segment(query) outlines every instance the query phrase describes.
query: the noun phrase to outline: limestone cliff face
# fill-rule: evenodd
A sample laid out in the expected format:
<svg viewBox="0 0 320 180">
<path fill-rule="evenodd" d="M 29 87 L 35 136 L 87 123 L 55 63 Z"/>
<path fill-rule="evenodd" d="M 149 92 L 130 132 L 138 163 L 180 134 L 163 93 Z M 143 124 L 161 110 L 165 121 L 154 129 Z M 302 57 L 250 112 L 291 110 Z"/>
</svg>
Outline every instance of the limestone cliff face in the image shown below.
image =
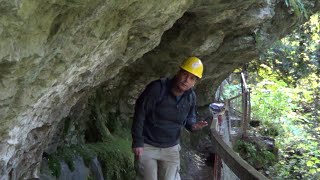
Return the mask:
<svg viewBox="0 0 320 180">
<path fill-rule="evenodd" d="M 186 57 L 192 55 L 200 56 L 205 66 L 204 78 L 197 87 L 199 105 L 204 106 L 211 101 L 216 86 L 235 68 L 258 57 L 260 52 L 271 45 L 274 41 L 291 32 L 297 24 L 304 22 L 293 13 L 292 8 L 285 5 L 284 1 L 272 0 L 229 1 L 211 0 L 163 0 L 159 1 L 135 0 L 118 1 L 90 0 L 71 1 L 67 0 L 21 0 L 17 1 L 7 0 L 0 0 L 0 165 L 0 179 L 16 179 L 22 177 L 34 177 L 44 150 L 59 131 L 59 121 L 68 116 L 72 107 L 99 87 L 103 87 L 106 94 L 105 102 L 110 103 L 110 107 L 117 107 L 121 113 L 130 115 L 135 98 L 148 81 L 166 75 L 173 75 L 179 63 Z M 312 12 L 320 9 L 318 0 L 307 0 L 304 7 Z"/>
</svg>

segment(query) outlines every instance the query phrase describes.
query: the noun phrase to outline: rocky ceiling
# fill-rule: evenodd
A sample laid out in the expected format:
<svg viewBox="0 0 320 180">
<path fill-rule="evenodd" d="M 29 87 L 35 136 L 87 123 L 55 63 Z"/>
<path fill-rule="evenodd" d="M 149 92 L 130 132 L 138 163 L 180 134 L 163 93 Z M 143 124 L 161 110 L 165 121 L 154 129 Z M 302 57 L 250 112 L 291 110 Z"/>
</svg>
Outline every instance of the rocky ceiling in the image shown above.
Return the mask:
<svg viewBox="0 0 320 180">
<path fill-rule="evenodd" d="M 205 65 L 204 79 L 197 85 L 198 101 L 199 106 L 205 106 L 213 98 L 214 90 L 231 71 L 247 62 L 259 58 L 259 54 L 277 40 L 289 33 L 306 19 L 297 16 L 292 7 L 286 5 L 284 0 L 237 0 L 233 1 L 221 0 L 163 0 L 159 1 L 137 0 L 127 0 L 121 1 L 109 0 L 0 0 L 0 179 L 31 177 L 40 161 L 42 153 L 56 132 L 59 121 L 68 115 L 72 107 L 102 84 L 109 93 L 105 100 L 118 107 L 120 103 L 124 113 L 132 113 L 131 107 L 138 94 L 147 82 L 161 76 L 173 75 L 181 61 L 188 56 L 193 55 L 200 57 Z M 303 1 L 310 14 L 320 9 L 318 0 Z"/>
</svg>

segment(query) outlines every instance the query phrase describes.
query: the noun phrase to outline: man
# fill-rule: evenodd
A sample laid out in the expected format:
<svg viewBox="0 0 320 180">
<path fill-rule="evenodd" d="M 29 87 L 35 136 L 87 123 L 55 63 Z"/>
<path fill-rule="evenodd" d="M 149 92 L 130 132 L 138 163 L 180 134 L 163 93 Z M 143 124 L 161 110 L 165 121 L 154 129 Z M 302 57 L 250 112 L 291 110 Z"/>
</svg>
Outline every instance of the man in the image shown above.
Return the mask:
<svg viewBox="0 0 320 180">
<path fill-rule="evenodd" d="M 181 64 L 180 69 L 172 79 L 162 79 L 151 82 L 145 89 L 136 101 L 134 118 L 132 128 L 132 137 L 133 139 L 132 148 L 136 161 L 136 170 L 137 174 L 136 179 L 153 180 L 174 180 L 179 176 L 180 160 L 179 152 L 180 148 L 179 141 L 181 130 L 184 126 L 189 131 L 199 130 L 208 125 L 206 121 L 202 121 L 196 122 L 196 112 L 195 108 L 196 104 L 195 95 L 192 89 L 198 79 L 202 78 L 203 66 L 201 60 L 195 57 L 190 57 Z"/>
</svg>

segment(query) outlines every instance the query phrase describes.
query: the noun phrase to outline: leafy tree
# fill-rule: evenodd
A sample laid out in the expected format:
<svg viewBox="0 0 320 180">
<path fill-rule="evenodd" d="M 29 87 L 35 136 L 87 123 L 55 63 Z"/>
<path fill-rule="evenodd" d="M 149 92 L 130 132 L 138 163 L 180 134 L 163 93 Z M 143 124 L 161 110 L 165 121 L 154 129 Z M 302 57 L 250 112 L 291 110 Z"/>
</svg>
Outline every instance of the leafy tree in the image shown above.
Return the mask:
<svg viewBox="0 0 320 180">
<path fill-rule="evenodd" d="M 273 166 L 268 168 L 266 172 L 272 179 L 320 179 L 320 144 L 318 140 L 320 137 L 320 116 L 320 51 L 320 12 L 311 17 L 310 21 L 301 26 L 292 34 L 278 42 L 256 62 L 252 62 L 249 66 L 251 80 L 252 94 L 252 113 L 253 117 L 263 121 L 263 125 L 277 127 L 279 134 L 276 139 L 279 150 L 279 158 L 277 163 Z"/>
<path fill-rule="evenodd" d="M 272 69 L 276 73 L 278 78 L 283 80 L 287 83 L 291 85 L 296 85 L 297 81 L 300 79 L 307 77 L 312 74 L 319 76 L 320 74 L 320 27 L 319 23 L 320 19 L 320 13 L 311 16 L 310 20 L 303 25 L 299 27 L 296 31 L 283 39 L 275 43 L 273 47 L 268 51 L 256 62 L 251 64 L 251 68 L 256 69 L 268 67 Z M 259 65 L 263 64 L 263 66 Z"/>
</svg>

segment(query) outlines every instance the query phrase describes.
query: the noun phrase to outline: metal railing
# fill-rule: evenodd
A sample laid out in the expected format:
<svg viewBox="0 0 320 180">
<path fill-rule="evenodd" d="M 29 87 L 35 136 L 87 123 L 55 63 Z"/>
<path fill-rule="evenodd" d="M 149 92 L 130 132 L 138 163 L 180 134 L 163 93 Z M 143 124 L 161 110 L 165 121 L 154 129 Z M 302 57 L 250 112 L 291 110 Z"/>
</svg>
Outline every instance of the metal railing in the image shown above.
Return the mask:
<svg viewBox="0 0 320 180">
<path fill-rule="evenodd" d="M 237 154 L 233 150 L 231 145 L 235 142 L 233 138 L 239 138 L 239 136 L 246 138 L 247 136 L 247 131 L 250 118 L 251 111 L 250 94 L 250 90 L 246 82 L 245 74 L 242 72 L 240 73 L 241 79 L 241 94 L 235 96 L 224 101 L 223 107 L 219 112 L 219 107 L 215 110 L 211 109 L 213 114 L 213 120 L 211 124 L 211 140 L 213 144 L 213 153 L 215 154 L 214 171 L 214 180 L 226 179 L 227 180 L 234 180 L 241 179 L 245 180 L 268 179 L 255 169 L 244 160 Z M 232 101 L 241 97 L 241 108 L 240 112 L 233 107 Z"/>
</svg>

